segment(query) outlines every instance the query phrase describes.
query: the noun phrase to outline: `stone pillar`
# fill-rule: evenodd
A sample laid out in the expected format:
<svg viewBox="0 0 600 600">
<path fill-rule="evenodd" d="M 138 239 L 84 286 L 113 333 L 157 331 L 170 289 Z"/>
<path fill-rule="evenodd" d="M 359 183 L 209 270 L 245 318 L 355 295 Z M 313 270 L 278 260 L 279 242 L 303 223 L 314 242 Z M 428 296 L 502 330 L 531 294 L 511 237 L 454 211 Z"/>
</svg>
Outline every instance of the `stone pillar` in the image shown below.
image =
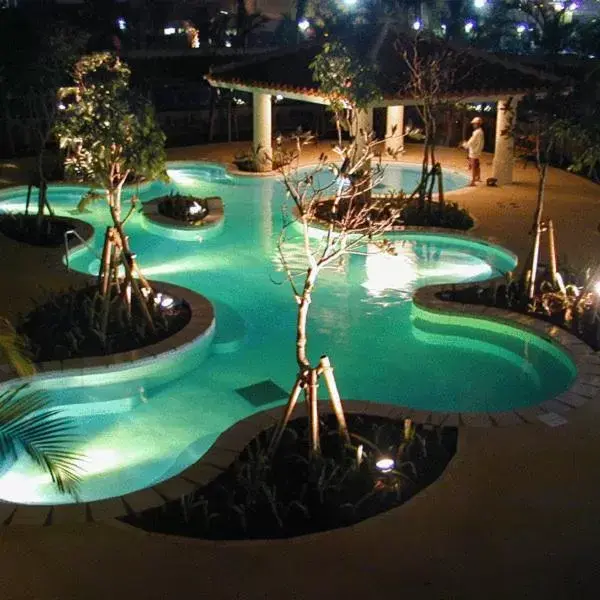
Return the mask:
<svg viewBox="0 0 600 600">
<path fill-rule="evenodd" d="M 359 156 L 366 147 L 365 133 L 370 134 L 373 130 L 373 109 L 371 108 L 356 110 L 355 120 L 356 135 L 358 155 L 359 153 Z"/>
<path fill-rule="evenodd" d="M 272 168 L 272 147 L 271 143 L 272 137 L 272 117 L 271 96 L 268 94 L 253 92 L 253 148 L 257 155 L 258 163 L 258 171 L 270 171 Z"/>
<path fill-rule="evenodd" d="M 394 156 L 399 152 L 404 150 L 404 105 L 398 105 L 396 106 L 388 106 L 386 112 L 385 154 L 387 156 Z"/>
<path fill-rule="evenodd" d="M 513 183 L 514 149 L 514 140 L 513 129 L 516 116 L 517 99 L 511 97 L 497 102 L 497 110 L 495 140 L 495 148 L 493 162 L 492 176 L 497 179 L 498 186 Z"/>
</svg>

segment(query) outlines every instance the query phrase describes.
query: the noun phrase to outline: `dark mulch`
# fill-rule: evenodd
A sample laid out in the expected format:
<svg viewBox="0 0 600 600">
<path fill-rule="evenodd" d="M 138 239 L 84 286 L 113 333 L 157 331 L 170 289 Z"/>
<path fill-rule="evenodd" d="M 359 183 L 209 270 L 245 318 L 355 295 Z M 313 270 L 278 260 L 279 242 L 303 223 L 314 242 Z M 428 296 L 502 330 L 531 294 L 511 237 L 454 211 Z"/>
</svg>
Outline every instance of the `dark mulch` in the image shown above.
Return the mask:
<svg viewBox="0 0 600 600">
<path fill-rule="evenodd" d="M 73 224 L 62 218 L 53 217 L 48 215 L 44 216 L 38 228 L 37 215 L 27 215 L 19 213 L 5 213 L 0 215 L 0 232 L 9 238 L 22 243 L 36 246 L 49 247 L 58 247 L 64 245 L 64 236 L 67 230 L 73 229 Z"/>
<path fill-rule="evenodd" d="M 306 418 L 299 418 L 291 422 L 274 457 L 270 460 L 266 451 L 272 430 L 263 432 L 242 451 L 236 462 L 209 484 L 178 500 L 123 519 L 128 523 L 149 531 L 208 539 L 266 539 L 283 538 L 338 528 L 353 524 L 400 505 L 437 479 L 442 473 L 455 453 L 458 429 L 410 425 L 405 432 L 404 421 L 361 415 L 348 415 L 349 430 L 353 433 L 351 446 L 345 445 L 338 433 L 333 415 L 323 417 L 321 439 L 322 457 L 308 460 L 308 422 Z M 394 457 L 395 469 L 384 473 L 376 467 L 376 462 L 383 456 Z"/>
<path fill-rule="evenodd" d="M 107 333 L 103 335 L 100 325 L 102 300 L 95 286 L 52 294 L 29 313 L 21 317 L 17 329 L 18 333 L 25 338 L 26 345 L 34 360 L 38 362 L 97 356 L 129 351 L 159 342 L 180 330 L 188 323 L 191 317 L 191 310 L 185 302 L 175 301 L 172 307 L 166 308 L 150 304 L 155 330 L 151 329 L 143 317 L 140 306 L 134 300 L 130 317 L 126 307 L 119 297 L 113 297 L 110 306 Z"/>
</svg>

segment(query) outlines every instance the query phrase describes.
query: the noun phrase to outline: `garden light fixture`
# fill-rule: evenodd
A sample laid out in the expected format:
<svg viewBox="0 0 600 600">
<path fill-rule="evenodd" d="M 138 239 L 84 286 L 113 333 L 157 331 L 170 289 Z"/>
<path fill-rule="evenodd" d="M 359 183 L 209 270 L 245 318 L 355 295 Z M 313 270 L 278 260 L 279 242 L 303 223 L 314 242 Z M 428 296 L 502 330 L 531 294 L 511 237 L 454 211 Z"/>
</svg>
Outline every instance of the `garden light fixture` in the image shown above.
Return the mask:
<svg viewBox="0 0 600 600">
<path fill-rule="evenodd" d="M 175 301 L 172 297 L 165 294 L 159 292 L 155 296 L 154 300 L 155 304 L 159 305 L 163 308 L 168 309 L 173 307 Z"/>
<path fill-rule="evenodd" d="M 310 24 L 308 20 L 306 19 L 302 19 L 298 24 L 298 29 L 303 32 L 307 31 L 310 26 Z"/>
<path fill-rule="evenodd" d="M 387 473 L 392 471 L 395 465 L 395 463 L 393 459 L 389 457 L 383 457 L 378 459 L 375 465 L 378 470 L 383 473 Z"/>
</svg>

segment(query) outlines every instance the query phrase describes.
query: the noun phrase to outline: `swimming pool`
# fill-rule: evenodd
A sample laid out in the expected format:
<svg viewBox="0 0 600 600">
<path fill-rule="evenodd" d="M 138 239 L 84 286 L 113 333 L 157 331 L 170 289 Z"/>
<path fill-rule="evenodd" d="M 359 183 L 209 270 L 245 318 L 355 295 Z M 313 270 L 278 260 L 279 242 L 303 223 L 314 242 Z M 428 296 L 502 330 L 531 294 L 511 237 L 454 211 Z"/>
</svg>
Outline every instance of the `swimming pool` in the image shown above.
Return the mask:
<svg viewBox="0 0 600 600">
<path fill-rule="evenodd" d="M 74 418 L 81 436 L 80 451 L 87 457 L 86 476 L 80 492 L 84 501 L 124 494 L 156 483 L 179 472 L 204 454 L 223 430 L 252 413 L 283 403 L 283 395 L 253 394 L 244 389 L 268 381 L 287 391 L 295 380 L 294 336 L 295 304 L 278 262 L 276 242 L 280 228 L 283 187 L 278 178 L 235 177 L 219 166 L 199 163 L 171 163 L 171 184 L 154 183 L 139 189 L 143 201 L 175 189 L 202 196 L 221 195 L 225 205 L 225 221 L 215 237 L 179 241 L 147 231 L 142 215 L 136 214 L 128 225 L 132 246 L 147 277 L 189 287 L 210 299 L 215 304 L 217 325 L 210 353 L 200 346 L 150 365 L 103 374 L 39 377 L 32 385 L 47 392 L 53 404 Z M 419 286 L 430 283 L 482 280 L 515 268 L 515 256 L 495 246 L 453 236 L 406 233 L 394 235 L 398 256 L 349 256 L 339 268 L 325 271 L 319 280 L 310 314 L 308 353 L 314 359 L 326 352 L 332 360 L 342 396 L 427 409 L 459 411 L 504 410 L 538 403 L 565 390 L 575 375 L 574 364 L 556 346 L 522 330 L 474 319 L 446 321 L 432 319 L 412 305 L 411 294 Z M 23 503 L 64 503 L 72 500 L 55 492 L 48 478 L 24 457 L 0 478 L 0 498 Z M 83 192 L 80 186 L 52 186 L 48 198 L 58 214 L 70 215 Z M 98 258 L 85 248 L 71 257 L 71 266 L 83 272 L 94 272 Z M 25 189 L 0 191 L 1 207 L 16 210 L 24 204 Z M 82 217 L 101 231 L 107 223 L 105 206 L 99 204 Z M 388 186 L 398 187 L 398 176 L 408 173 L 392 166 L 386 174 Z M 289 253 L 302 265 L 296 241 L 290 242 Z M 466 184 L 466 178 L 456 173 L 454 187 Z M 92 244 L 98 252 L 103 240 L 97 235 Z"/>
</svg>

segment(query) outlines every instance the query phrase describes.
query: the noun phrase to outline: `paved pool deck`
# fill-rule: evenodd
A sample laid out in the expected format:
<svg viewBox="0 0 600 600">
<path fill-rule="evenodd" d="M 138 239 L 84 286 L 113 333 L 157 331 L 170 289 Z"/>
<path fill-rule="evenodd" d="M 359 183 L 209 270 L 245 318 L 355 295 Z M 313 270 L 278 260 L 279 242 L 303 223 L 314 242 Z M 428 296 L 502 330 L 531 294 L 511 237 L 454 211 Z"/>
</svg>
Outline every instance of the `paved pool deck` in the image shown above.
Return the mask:
<svg viewBox="0 0 600 600">
<path fill-rule="evenodd" d="M 406 505 L 350 528 L 287 541 L 215 543 L 148 534 L 111 521 L 41 527 L 14 524 L 0 530 L 0 593 L 3 600 L 49 600 L 129 598 L 157 599 L 186 597 L 219 599 L 369 599 L 410 597 L 441 600 L 514 598 L 575 599 L 597 598 L 600 581 L 600 402 L 593 400 L 578 409 L 565 412 L 567 424 L 553 428 L 538 422 L 513 427 L 461 428 L 457 454 L 442 477 Z M 574 264 L 588 264 L 599 254 L 600 187 L 574 175 L 551 169 L 547 191 L 547 216 L 555 220 L 559 254 Z M 516 167 L 516 184 L 498 189 L 481 187 L 458 192 L 455 199 L 469 208 L 477 219 L 479 236 L 491 238 L 523 257 L 527 252 L 529 231 L 535 205 L 535 168 Z M 14 314 L 39 287 L 40 276 L 46 287 L 61 287 L 72 278 L 54 263 L 60 254 L 17 247 L 0 235 L 2 282 L 0 314 Z M 225 144 L 172 150 L 169 159 L 194 159 L 229 160 L 242 145 Z M 443 164 L 463 170 L 465 163 L 462 151 L 441 149 Z M 0 180 L 19 181 L 20 164 L 0 170 Z M 410 147 L 402 161 L 418 162 L 418 148 Z M 305 161 L 312 161 L 327 144 L 306 151 Z M 483 161 L 483 177 L 489 173 L 491 156 Z"/>
</svg>

